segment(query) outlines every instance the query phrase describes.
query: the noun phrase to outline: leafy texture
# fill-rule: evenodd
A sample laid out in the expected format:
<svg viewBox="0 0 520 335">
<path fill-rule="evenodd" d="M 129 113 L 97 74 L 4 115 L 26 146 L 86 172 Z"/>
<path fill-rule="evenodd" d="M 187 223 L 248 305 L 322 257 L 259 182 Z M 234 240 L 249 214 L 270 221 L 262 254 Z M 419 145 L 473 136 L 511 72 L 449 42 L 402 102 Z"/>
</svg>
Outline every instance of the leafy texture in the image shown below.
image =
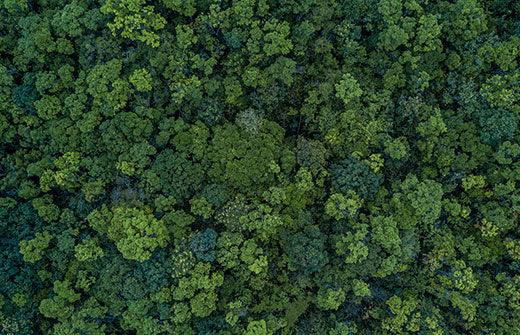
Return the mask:
<svg viewBox="0 0 520 335">
<path fill-rule="evenodd" d="M 244 335 L 520 335 L 520 0 L 101 0 L 1 0 L 0 7 L 0 335 Z"/>
</svg>

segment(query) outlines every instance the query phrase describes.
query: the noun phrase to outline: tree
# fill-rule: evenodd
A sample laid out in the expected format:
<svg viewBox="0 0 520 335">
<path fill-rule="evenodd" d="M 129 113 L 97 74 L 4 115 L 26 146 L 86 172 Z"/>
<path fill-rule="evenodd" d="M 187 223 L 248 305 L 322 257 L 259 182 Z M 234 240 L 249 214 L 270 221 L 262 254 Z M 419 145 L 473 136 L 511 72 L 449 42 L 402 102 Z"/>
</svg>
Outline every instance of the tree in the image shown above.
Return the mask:
<svg viewBox="0 0 520 335">
<path fill-rule="evenodd" d="M 363 92 L 359 84 L 355 78 L 349 73 L 344 73 L 339 83 L 335 85 L 336 91 L 336 97 L 340 98 L 344 103 L 345 105 L 349 106 L 351 103 L 356 101 L 356 99 L 360 98 Z"/>
<path fill-rule="evenodd" d="M 381 183 L 381 177 L 376 174 L 364 163 L 353 157 L 349 157 L 331 166 L 330 171 L 331 174 L 333 187 L 340 192 L 345 193 L 352 191 L 356 192 L 362 199 L 373 197 L 378 190 Z"/>
<path fill-rule="evenodd" d="M 144 0 L 127 0 L 121 1 L 107 0 L 100 9 L 102 13 L 114 15 L 114 21 L 107 24 L 114 35 L 119 31 L 121 36 L 133 40 L 143 42 L 152 47 L 159 47 L 159 35 L 155 32 L 165 27 L 166 21 L 161 15 L 154 13 L 154 6 L 145 5 Z"/>
<path fill-rule="evenodd" d="M 104 255 L 103 249 L 97 245 L 96 241 L 92 239 L 88 239 L 75 246 L 75 254 L 76 258 L 80 261 L 95 260 L 100 257 Z"/>
<path fill-rule="evenodd" d="M 19 244 L 20 248 L 20 252 L 23 256 L 25 261 L 33 263 L 38 261 L 42 259 L 44 250 L 48 247 L 52 237 L 48 232 L 44 232 L 42 233 L 37 233 L 33 239 L 29 240 L 22 240 Z"/>
<path fill-rule="evenodd" d="M 192 239 L 190 243 L 190 248 L 196 257 L 200 260 L 211 262 L 215 260 L 215 249 L 217 238 L 217 233 L 212 228 L 208 228 L 196 234 Z"/>
<path fill-rule="evenodd" d="M 346 296 L 344 291 L 340 288 L 336 290 L 332 289 L 320 289 L 317 296 L 316 303 L 319 308 L 326 310 L 337 310 L 341 304 L 345 301 Z"/>
<path fill-rule="evenodd" d="M 325 205 L 325 213 L 332 217 L 336 220 L 340 220 L 346 217 L 355 217 L 362 203 L 356 193 L 350 191 L 349 197 L 345 197 L 342 193 L 335 193 L 330 196 Z"/>
<path fill-rule="evenodd" d="M 129 78 L 130 82 L 134 85 L 137 91 L 142 92 L 147 92 L 151 90 L 152 88 L 152 78 L 149 72 L 145 69 L 136 69 L 131 75 Z"/>
<path fill-rule="evenodd" d="M 392 201 L 399 216 L 400 224 L 403 228 L 410 228 L 417 225 L 416 219 L 428 226 L 433 225 L 440 215 L 442 206 L 441 202 L 443 194 L 442 186 L 438 183 L 432 180 L 426 180 L 419 182 L 418 178 L 413 175 L 409 175 L 400 186 L 401 192 L 394 195 Z"/>
<path fill-rule="evenodd" d="M 249 135 L 243 131 L 232 125 L 220 126 L 215 129 L 215 134 L 211 142 L 208 157 L 211 163 L 208 174 L 211 179 L 218 183 L 222 183 L 238 190 L 245 192 L 251 189 L 252 185 L 261 185 L 266 184 L 273 180 L 275 176 L 279 171 L 279 167 L 277 161 L 280 155 L 280 148 L 282 136 L 282 131 L 278 126 L 271 123 L 265 125 L 261 134 L 255 136 Z"/>
<path fill-rule="evenodd" d="M 266 324 L 265 320 L 261 320 L 257 321 L 253 321 L 249 322 L 246 330 L 245 334 L 250 335 L 267 335 L 268 333 Z"/>
<path fill-rule="evenodd" d="M 106 206 L 100 210 L 93 211 L 88 217 L 89 224 L 98 231 L 106 234 L 115 244 L 117 248 L 126 259 L 134 260 L 142 262 L 150 258 L 152 252 L 158 247 L 165 247 L 168 240 L 166 227 L 162 221 L 155 218 L 149 209 L 145 208 L 140 209 L 136 208 L 116 207 L 109 210 Z"/>
<path fill-rule="evenodd" d="M 305 276 L 310 275 L 318 271 L 328 263 L 328 254 L 325 248 L 325 238 L 317 226 L 309 226 L 304 228 L 304 230 L 291 235 L 286 236 L 283 247 L 288 259 L 288 268 L 292 271 L 296 271 Z"/>
</svg>

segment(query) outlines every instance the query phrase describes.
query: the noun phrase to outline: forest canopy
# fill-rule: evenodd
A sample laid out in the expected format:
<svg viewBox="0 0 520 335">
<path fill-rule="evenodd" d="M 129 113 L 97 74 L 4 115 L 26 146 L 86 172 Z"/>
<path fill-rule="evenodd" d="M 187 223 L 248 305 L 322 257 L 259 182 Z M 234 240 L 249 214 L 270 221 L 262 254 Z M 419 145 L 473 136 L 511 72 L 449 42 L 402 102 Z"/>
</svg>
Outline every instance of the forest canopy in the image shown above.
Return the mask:
<svg viewBox="0 0 520 335">
<path fill-rule="evenodd" d="M 162 335 L 405 335 L 520 335 L 520 0 L 0 0 L 0 335 Z"/>
</svg>

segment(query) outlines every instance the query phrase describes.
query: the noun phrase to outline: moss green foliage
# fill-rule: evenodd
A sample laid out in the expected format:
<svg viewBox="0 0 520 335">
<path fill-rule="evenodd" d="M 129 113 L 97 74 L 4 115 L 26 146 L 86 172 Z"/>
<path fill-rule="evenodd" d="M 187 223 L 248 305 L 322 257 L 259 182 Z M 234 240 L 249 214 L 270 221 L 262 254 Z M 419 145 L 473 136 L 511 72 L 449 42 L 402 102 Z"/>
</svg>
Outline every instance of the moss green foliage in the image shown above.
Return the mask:
<svg viewBox="0 0 520 335">
<path fill-rule="evenodd" d="M 100 210 L 95 210 L 90 213 L 87 219 L 91 227 L 100 233 L 105 233 L 109 239 L 113 242 L 124 258 L 132 260 L 142 261 L 147 260 L 158 246 L 165 247 L 167 242 L 167 231 L 163 221 L 156 219 L 148 208 L 140 209 L 136 208 L 116 207 L 111 210 L 104 207 Z M 93 251 L 94 254 L 99 254 L 99 251 Z"/>
<path fill-rule="evenodd" d="M 0 335 L 57 335 L 354 335 L 520 335 L 520 1 L 505 0 L 0 0 Z"/>
</svg>

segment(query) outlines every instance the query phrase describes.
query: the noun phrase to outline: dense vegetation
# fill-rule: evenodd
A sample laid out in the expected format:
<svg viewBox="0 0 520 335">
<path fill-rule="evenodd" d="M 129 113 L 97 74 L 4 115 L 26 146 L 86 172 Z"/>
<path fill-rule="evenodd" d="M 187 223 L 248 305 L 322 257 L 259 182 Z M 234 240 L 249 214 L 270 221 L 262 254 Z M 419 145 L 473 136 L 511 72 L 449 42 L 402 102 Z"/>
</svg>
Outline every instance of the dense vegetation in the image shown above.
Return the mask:
<svg viewBox="0 0 520 335">
<path fill-rule="evenodd" d="M 299 335 L 402 334 L 441 335 L 520 335 L 520 67 L 520 1 L 510 0 L 0 0 L 0 334 L 100 335 L 105 334 Z"/>
</svg>

